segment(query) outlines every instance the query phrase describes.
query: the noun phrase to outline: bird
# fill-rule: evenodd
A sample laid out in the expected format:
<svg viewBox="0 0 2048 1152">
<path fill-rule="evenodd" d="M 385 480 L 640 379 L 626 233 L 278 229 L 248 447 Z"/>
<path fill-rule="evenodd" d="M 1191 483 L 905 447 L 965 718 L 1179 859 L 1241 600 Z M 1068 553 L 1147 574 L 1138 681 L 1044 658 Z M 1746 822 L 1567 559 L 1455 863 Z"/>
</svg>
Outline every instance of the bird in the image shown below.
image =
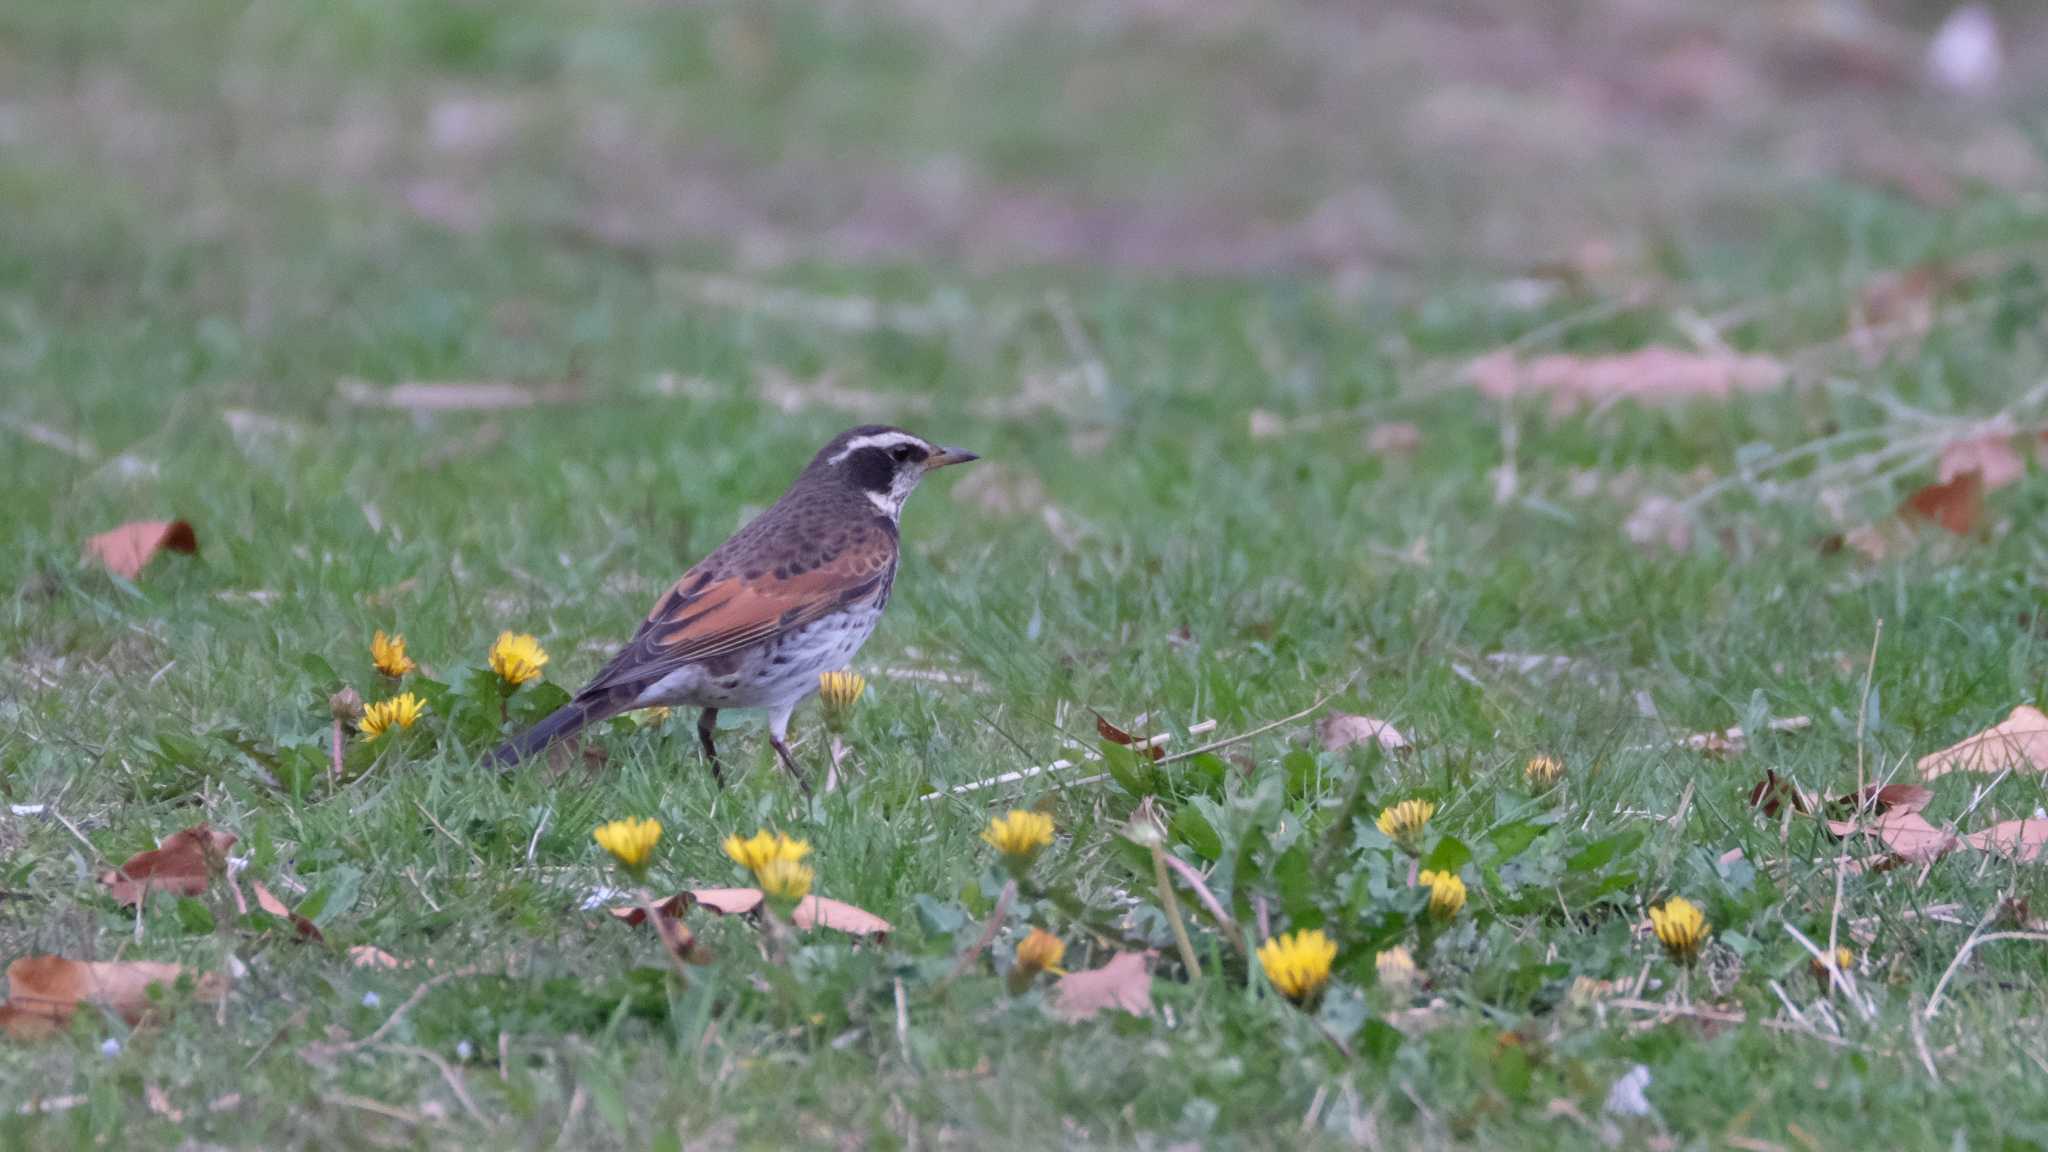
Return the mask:
<svg viewBox="0 0 2048 1152">
<path fill-rule="evenodd" d="M 820 673 L 843 668 L 873 632 L 889 600 L 900 556 L 899 517 L 907 499 L 931 471 L 980 459 L 973 451 L 944 447 L 895 426 L 865 425 L 845 430 L 820 449 L 777 501 L 684 573 L 660 598 L 627 644 L 568 702 L 492 753 L 491 762 L 506 770 L 553 743 L 620 713 L 658 706 L 699 708 L 697 734 L 717 786 L 725 785 L 714 737 L 721 709 L 766 709 L 771 743 L 782 764 L 807 795 L 810 787 L 787 744 L 787 726 L 796 707 L 820 687 Z"/>
</svg>

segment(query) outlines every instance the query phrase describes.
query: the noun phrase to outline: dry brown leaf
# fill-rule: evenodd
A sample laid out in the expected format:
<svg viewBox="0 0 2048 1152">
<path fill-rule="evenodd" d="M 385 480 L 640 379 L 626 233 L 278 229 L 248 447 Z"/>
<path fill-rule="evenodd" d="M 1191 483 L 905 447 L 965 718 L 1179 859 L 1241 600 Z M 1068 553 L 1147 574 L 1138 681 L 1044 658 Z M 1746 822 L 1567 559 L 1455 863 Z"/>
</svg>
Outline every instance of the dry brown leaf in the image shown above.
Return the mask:
<svg viewBox="0 0 2048 1152">
<path fill-rule="evenodd" d="M 1317 723 L 1316 728 L 1319 740 L 1326 751 L 1336 751 L 1354 745 L 1375 742 L 1384 753 L 1396 753 L 1408 749 L 1410 744 L 1406 737 L 1390 723 L 1367 716 L 1336 713 L 1324 715 Z"/>
<path fill-rule="evenodd" d="M 1091 1018 L 1105 1010 L 1115 1009 L 1139 1016 L 1149 1015 L 1152 1006 L 1150 993 L 1151 977 L 1150 965 L 1155 953 L 1148 950 L 1141 952 L 1119 952 L 1100 968 L 1069 973 L 1059 979 L 1053 990 L 1051 1008 L 1061 1018 L 1077 1021 Z"/>
<path fill-rule="evenodd" d="M 150 891 L 164 891 L 183 896 L 196 896 L 205 892 L 215 871 L 222 867 L 237 837 L 203 822 L 165 838 L 156 849 L 136 854 L 119 868 L 102 874 L 100 880 L 122 906 L 133 906 Z"/>
<path fill-rule="evenodd" d="M 1773 770 L 1767 769 L 1765 778 L 1752 788 L 1749 794 L 1749 802 L 1752 808 L 1760 808 L 1766 817 L 1776 817 L 1785 803 L 1789 802 L 1794 811 L 1804 814 L 1812 812 L 1813 801 L 1790 780 L 1779 776 Z"/>
<path fill-rule="evenodd" d="M 763 902 L 765 896 L 756 888 L 715 888 L 708 889 L 690 890 L 679 895 L 691 903 L 699 905 L 721 914 L 730 915 L 752 914 Z"/>
<path fill-rule="evenodd" d="M 1772 358 L 1724 353 L 1693 353 L 1657 345 L 1625 353 L 1586 357 L 1564 354 L 1542 355 L 1523 362 L 1510 351 L 1497 352 L 1473 361 L 1466 369 L 1466 379 L 1484 395 L 1503 398 L 1531 395 L 1549 397 L 1553 411 L 1568 411 L 1576 407 L 1627 397 L 1650 403 L 1669 402 L 1695 398 L 1724 398 L 1734 394 L 1765 391 L 1781 387 L 1789 377 L 1786 367 Z"/>
<path fill-rule="evenodd" d="M 251 883 L 258 907 L 264 912 L 292 924 L 300 937 L 316 940 L 325 940 L 322 932 L 311 920 L 294 912 L 260 882 Z"/>
<path fill-rule="evenodd" d="M 2020 862 L 2030 862 L 2040 859 L 2048 848 L 2048 819 L 2033 818 L 2004 821 L 1964 837 L 1963 841 L 1975 849 L 2009 857 Z"/>
<path fill-rule="evenodd" d="M 1934 827 L 1916 811 L 1894 810 L 1883 814 L 1873 822 L 1862 825 L 1847 821 L 1827 821 L 1827 827 L 1838 836 L 1847 836 L 1860 833 L 1877 839 L 1890 851 L 1897 862 L 1924 863 L 1933 861 L 1955 849 L 1961 842 L 1954 832 Z"/>
<path fill-rule="evenodd" d="M 1980 474 L 1973 471 L 1960 474 L 1946 483 L 1930 484 L 1909 495 L 1899 506 L 1898 516 L 1909 521 L 1918 520 L 1935 523 L 1954 535 L 1967 536 L 1973 534 L 1982 518 L 1984 482 Z"/>
<path fill-rule="evenodd" d="M 85 546 L 85 559 L 98 562 L 114 574 L 131 581 L 137 579 L 144 568 L 161 550 L 193 555 L 197 550 L 196 534 L 188 522 L 180 519 L 171 521 L 141 521 L 127 523 L 88 539 Z"/>
<path fill-rule="evenodd" d="M 2048 715 L 2031 705 L 2019 705 L 2004 721 L 1985 731 L 1921 759 L 1917 764 L 1923 779 L 1933 779 L 1953 770 L 1994 773 L 2010 769 L 2017 772 L 2048 773 Z"/>
<path fill-rule="evenodd" d="M 522 409 L 542 404 L 570 403 L 582 398 L 582 390 L 574 384 L 554 384 L 535 387 L 508 382 L 484 381 L 406 382 L 386 388 L 358 379 L 342 379 L 336 387 L 345 402 L 361 407 L 386 407 L 410 412 L 483 411 Z"/>
<path fill-rule="evenodd" d="M 175 964 L 152 962 L 85 962 L 47 955 L 19 958 L 8 967 L 9 998 L 0 1008 L 0 1026 L 16 1038 L 37 1038 L 63 1028 L 81 1004 L 93 1004 L 114 1011 L 131 1024 L 137 1023 L 153 1008 L 148 991 L 151 985 L 173 986 L 186 970 Z M 225 992 L 225 981 L 219 974 L 209 973 L 197 979 L 195 995 L 199 1000 L 218 1000 Z"/>
<path fill-rule="evenodd" d="M 1978 475 L 1984 491 L 1992 491 L 2017 483 L 2025 477 L 2027 467 L 2025 459 L 2015 445 L 2013 433 L 2005 430 L 1951 442 L 1943 448 L 1937 463 L 1937 480 L 1944 485 L 1972 472 Z"/>
</svg>

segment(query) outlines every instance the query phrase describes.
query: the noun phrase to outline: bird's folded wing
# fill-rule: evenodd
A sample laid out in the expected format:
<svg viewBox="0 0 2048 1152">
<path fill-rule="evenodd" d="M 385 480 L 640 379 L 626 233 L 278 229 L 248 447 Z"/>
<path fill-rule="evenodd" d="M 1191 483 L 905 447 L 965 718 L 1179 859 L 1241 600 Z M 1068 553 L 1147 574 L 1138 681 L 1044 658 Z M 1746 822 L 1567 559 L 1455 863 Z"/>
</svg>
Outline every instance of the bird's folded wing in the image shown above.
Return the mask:
<svg viewBox="0 0 2048 1152">
<path fill-rule="evenodd" d="M 849 550 L 811 570 L 783 576 L 770 572 L 749 580 L 735 573 L 717 577 L 700 565 L 684 575 L 666 594 L 632 640 L 580 694 L 586 697 L 626 689 L 639 690 L 684 666 L 711 660 L 797 629 L 833 613 L 871 602 L 885 593 L 890 576 L 887 554 Z"/>
</svg>

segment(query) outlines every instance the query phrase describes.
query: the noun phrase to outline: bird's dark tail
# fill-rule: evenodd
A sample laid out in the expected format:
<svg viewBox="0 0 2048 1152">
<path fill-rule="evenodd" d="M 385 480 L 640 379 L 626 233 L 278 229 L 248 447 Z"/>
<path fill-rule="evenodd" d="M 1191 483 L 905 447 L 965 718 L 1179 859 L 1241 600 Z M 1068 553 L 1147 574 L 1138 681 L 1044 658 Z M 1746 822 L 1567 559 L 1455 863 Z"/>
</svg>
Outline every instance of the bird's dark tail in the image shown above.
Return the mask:
<svg viewBox="0 0 2048 1152">
<path fill-rule="evenodd" d="M 502 745 L 492 753 L 486 763 L 505 771 L 538 752 L 557 740 L 573 735 L 589 725 L 610 718 L 621 710 L 613 701 L 600 696 L 592 698 L 580 698 L 562 706 L 525 732 Z"/>
</svg>

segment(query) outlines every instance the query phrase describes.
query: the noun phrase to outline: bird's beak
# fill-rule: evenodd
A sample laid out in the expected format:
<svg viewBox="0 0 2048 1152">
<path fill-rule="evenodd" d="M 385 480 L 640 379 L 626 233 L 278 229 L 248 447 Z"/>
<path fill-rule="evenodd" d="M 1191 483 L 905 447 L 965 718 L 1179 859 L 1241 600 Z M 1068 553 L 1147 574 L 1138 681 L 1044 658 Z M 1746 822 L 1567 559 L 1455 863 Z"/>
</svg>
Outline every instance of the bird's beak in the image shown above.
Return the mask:
<svg viewBox="0 0 2048 1152">
<path fill-rule="evenodd" d="M 930 470 L 973 461 L 980 458 L 977 453 L 958 448 L 944 447 L 926 458 L 926 470 Z"/>
</svg>

